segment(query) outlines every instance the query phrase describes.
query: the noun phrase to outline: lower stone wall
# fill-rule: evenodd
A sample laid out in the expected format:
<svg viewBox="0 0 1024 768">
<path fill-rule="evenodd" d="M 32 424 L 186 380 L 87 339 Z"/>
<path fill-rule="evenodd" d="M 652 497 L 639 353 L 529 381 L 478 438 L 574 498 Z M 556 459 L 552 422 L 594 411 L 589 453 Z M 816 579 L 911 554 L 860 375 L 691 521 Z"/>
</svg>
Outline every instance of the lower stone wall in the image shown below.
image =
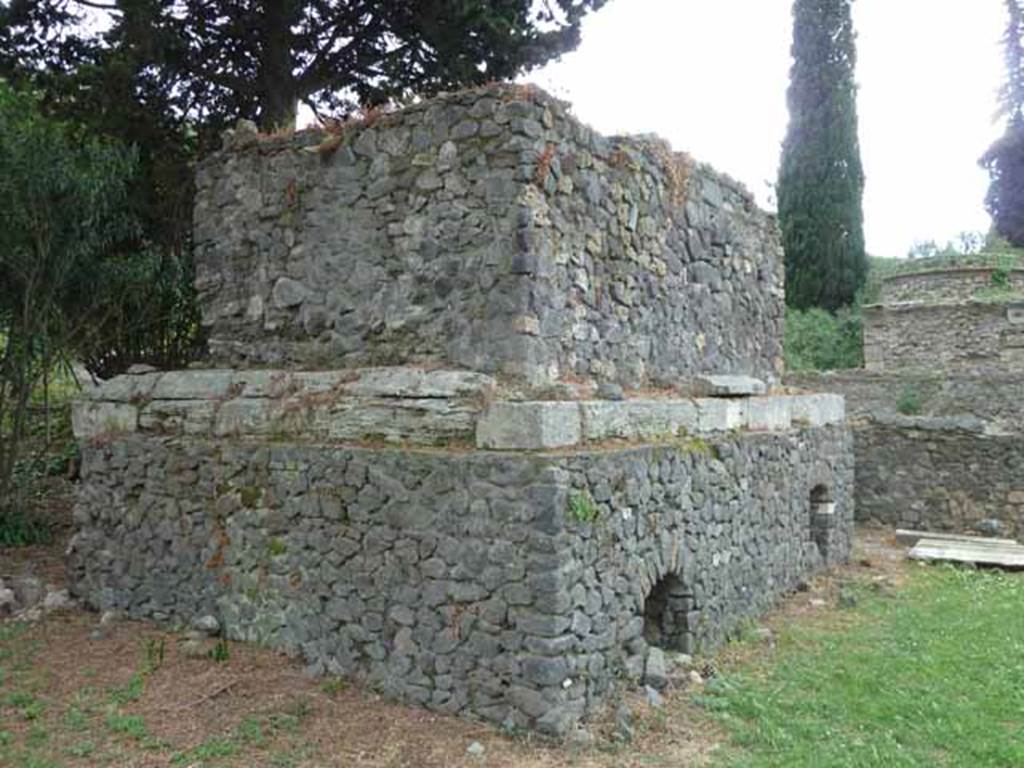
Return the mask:
<svg viewBox="0 0 1024 768">
<path fill-rule="evenodd" d="M 724 434 L 711 439 L 681 438 L 658 445 L 548 453 L 392 449 L 129 434 L 85 442 L 70 561 L 73 590 L 98 609 L 114 608 L 138 618 L 186 621 L 201 613 L 215 613 L 229 637 L 266 644 L 305 658 L 315 671 L 358 677 L 392 697 L 451 713 L 470 713 L 507 726 L 533 728 L 558 736 L 602 703 L 621 671 L 636 677 L 642 670 L 648 640 L 681 649 L 709 648 L 823 564 L 843 560 L 848 554 L 853 515 L 851 434 L 844 426 L 770 433 Z"/>
<path fill-rule="evenodd" d="M 854 433 L 856 461 L 856 519 L 929 530 L 1024 536 L 1024 376 L 1007 372 L 993 374 L 981 372 L 938 374 L 892 373 L 853 370 L 822 373 L 790 374 L 785 381 L 791 387 L 843 394 Z"/>
<path fill-rule="evenodd" d="M 880 417 L 857 424 L 854 428 L 857 478 L 856 503 L 858 519 L 876 521 L 901 527 L 941 531 L 976 532 L 1017 537 L 1024 536 L 1024 444 L 1019 435 L 988 435 L 972 421 L 923 417 Z"/>
</svg>

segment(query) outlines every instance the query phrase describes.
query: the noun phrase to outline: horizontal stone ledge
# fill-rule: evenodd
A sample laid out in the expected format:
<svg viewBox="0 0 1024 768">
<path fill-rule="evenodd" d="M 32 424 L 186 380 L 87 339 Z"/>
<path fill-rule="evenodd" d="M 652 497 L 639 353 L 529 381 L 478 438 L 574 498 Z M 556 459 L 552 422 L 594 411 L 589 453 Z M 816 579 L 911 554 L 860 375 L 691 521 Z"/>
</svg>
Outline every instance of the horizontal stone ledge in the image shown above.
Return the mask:
<svg viewBox="0 0 1024 768">
<path fill-rule="evenodd" d="M 85 439 L 137 430 L 164 435 L 180 435 L 352 441 L 382 440 L 386 442 L 431 445 L 473 441 L 475 423 L 484 400 L 491 395 L 497 385 L 492 377 L 472 372 L 402 368 L 377 368 L 351 371 L 318 372 L 203 370 L 173 371 L 120 376 L 91 390 L 72 405 L 73 429 L 76 438 Z"/>
<path fill-rule="evenodd" d="M 845 423 L 845 410 L 843 396 L 828 394 L 728 398 L 658 399 L 613 401 L 559 401 L 493 402 L 486 407 L 477 422 L 476 443 L 478 448 L 494 450 L 550 450 L 609 440 L 654 441 L 689 435 L 735 431 L 782 431 L 795 427 L 820 427 Z"/>
<path fill-rule="evenodd" d="M 424 370 L 405 366 L 323 371 L 253 370 L 216 369 L 184 370 L 121 375 L 90 389 L 83 397 L 92 400 L 116 402 L 141 402 L 151 400 L 221 400 L 241 398 L 281 398 L 332 393 L 355 396 L 389 398 L 448 398 L 485 396 L 492 393 L 498 385 L 493 377 L 476 372 L 452 370 Z"/>
<path fill-rule="evenodd" d="M 781 431 L 795 427 L 820 427 L 845 421 L 843 396 L 827 394 L 600 400 L 524 401 L 497 400 L 495 380 L 483 375 L 454 371 L 422 371 L 411 369 L 368 369 L 346 372 L 222 371 L 184 371 L 117 377 L 76 402 L 72 410 L 74 434 L 82 440 L 129 432 L 218 438 L 278 439 L 335 442 L 379 442 L 416 446 L 474 446 L 486 450 L 550 450 L 614 440 L 642 443 L 692 435 L 735 431 Z"/>
</svg>

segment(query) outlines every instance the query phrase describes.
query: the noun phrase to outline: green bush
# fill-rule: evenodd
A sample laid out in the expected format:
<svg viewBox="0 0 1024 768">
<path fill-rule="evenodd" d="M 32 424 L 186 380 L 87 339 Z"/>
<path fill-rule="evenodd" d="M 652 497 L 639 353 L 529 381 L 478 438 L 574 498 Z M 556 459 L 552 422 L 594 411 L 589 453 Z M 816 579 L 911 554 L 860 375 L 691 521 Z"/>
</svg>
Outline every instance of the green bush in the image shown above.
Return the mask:
<svg viewBox="0 0 1024 768">
<path fill-rule="evenodd" d="M 862 319 L 857 309 L 845 308 L 833 314 L 818 307 L 806 310 L 788 309 L 786 315 L 784 345 L 786 367 L 789 371 L 846 369 L 862 367 L 863 363 L 862 334 Z"/>
<path fill-rule="evenodd" d="M 915 415 L 921 412 L 923 405 L 922 396 L 915 390 L 908 387 L 902 391 L 897 402 L 896 408 L 899 413 L 905 415 Z"/>
</svg>

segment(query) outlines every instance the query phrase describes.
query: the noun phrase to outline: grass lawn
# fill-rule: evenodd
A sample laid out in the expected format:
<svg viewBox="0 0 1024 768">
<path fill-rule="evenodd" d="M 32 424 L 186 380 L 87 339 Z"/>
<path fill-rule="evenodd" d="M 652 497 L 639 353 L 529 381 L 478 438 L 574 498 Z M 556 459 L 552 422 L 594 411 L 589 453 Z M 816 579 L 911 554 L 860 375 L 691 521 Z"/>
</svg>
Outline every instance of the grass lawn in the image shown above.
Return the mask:
<svg viewBox="0 0 1024 768">
<path fill-rule="evenodd" d="M 716 763 L 728 766 L 886 766 L 1024 766 L 1024 575 L 939 567 L 913 567 L 908 584 L 893 596 L 861 595 L 856 608 L 832 614 L 816 625 L 796 623 L 781 631 L 774 653 L 727 663 L 726 672 L 710 682 L 699 702 L 715 714 L 731 738 Z"/>
</svg>

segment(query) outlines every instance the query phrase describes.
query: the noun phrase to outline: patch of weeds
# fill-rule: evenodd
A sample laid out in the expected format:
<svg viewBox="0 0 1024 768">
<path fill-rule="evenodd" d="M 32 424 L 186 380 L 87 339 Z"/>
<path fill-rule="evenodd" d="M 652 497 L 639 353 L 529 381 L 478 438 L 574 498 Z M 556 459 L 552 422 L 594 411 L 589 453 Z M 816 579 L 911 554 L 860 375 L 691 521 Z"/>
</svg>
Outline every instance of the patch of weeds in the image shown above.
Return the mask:
<svg viewBox="0 0 1024 768">
<path fill-rule="evenodd" d="M 143 717 L 135 715 L 127 715 L 117 711 L 111 711 L 107 717 L 106 724 L 109 730 L 114 733 L 127 736 L 137 741 L 147 740 L 149 735 Z"/>
<path fill-rule="evenodd" d="M 757 622 L 747 616 L 736 623 L 729 634 L 729 642 L 740 644 L 746 644 L 754 642 L 757 638 L 755 631 L 758 627 Z"/>
<path fill-rule="evenodd" d="M 287 552 L 287 547 L 283 540 L 279 538 L 271 538 L 267 544 L 267 552 L 272 557 L 277 557 L 283 555 Z"/>
<path fill-rule="evenodd" d="M 22 691 L 17 691 L 10 694 L 6 697 L 5 704 L 10 707 L 19 711 L 22 718 L 27 721 L 33 721 L 38 719 L 43 713 L 45 709 L 45 705 L 32 694 Z"/>
<path fill-rule="evenodd" d="M 1009 269 L 1001 266 L 992 270 L 989 281 L 991 286 L 999 290 L 1007 291 L 1011 289 L 1010 274 Z"/>
<path fill-rule="evenodd" d="M 293 732 L 299 729 L 303 720 L 311 714 L 312 708 L 306 698 L 300 696 L 281 712 L 273 713 L 267 718 L 272 729 L 276 732 Z"/>
<path fill-rule="evenodd" d="M 915 415 L 920 413 L 923 407 L 923 400 L 920 394 L 916 390 L 909 388 L 905 388 L 901 393 L 896 405 L 896 408 L 899 413 L 905 415 Z"/>
<path fill-rule="evenodd" d="M 84 740 L 74 744 L 67 749 L 67 753 L 73 757 L 82 758 L 92 755 L 95 750 L 95 745 L 93 741 L 89 740 Z"/>
<path fill-rule="evenodd" d="M 18 547 L 42 544 L 49 544 L 53 538 L 53 532 L 51 526 L 46 522 L 32 515 L 21 512 L 8 511 L 0 514 L 0 547 Z"/>
<path fill-rule="evenodd" d="M 71 705 L 64 714 L 64 723 L 69 730 L 76 731 L 82 731 L 88 729 L 89 719 L 84 711 L 75 705 Z"/>
<path fill-rule="evenodd" d="M 186 765 L 190 766 L 201 765 L 206 761 L 221 758 L 229 758 L 238 754 L 240 747 L 233 739 L 220 737 L 208 739 L 192 749 L 175 755 L 172 759 L 172 765 Z"/>
<path fill-rule="evenodd" d="M 700 455 L 712 458 L 718 458 L 718 453 L 717 448 L 701 437 L 681 432 L 678 436 L 675 442 L 676 447 L 681 451 L 687 453 Z"/>
<path fill-rule="evenodd" d="M 266 740 L 261 723 L 253 716 L 249 716 L 241 723 L 236 730 L 236 738 L 251 748 L 260 748 L 265 745 Z"/>
<path fill-rule="evenodd" d="M 16 639 L 28 629 L 28 622 L 18 621 L 4 625 L 0 625 L 0 642 L 8 642 Z"/>
<path fill-rule="evenodd" d="M 24 753 L 18 753 L 10 763 L 5 763 L 5 765 L 9 764 L 18 768 L 64 768 L 61 765 L 46 758 L 42 758 Z"/>
<path fill-rule="evenodd" d="M 248 508 L 256 508 L 259 504 L 262 498 L 262 489 L 252 486 L 247 486 L 239 489 L 240 500 L 243 505 Z"/>
<path fill-rule="evenodd" d="M 592 523 L 597 520 L 599 513 L 598 508 L 588 492 L 574 492 L 569 496 L 568 509 L 568 515 L 571 520 L 583 524 Z"/>
<path fill-rule="evenodd" d="M 45 744 L 49 739 L 49 730 L 45 724 L 36 722 L 29 728 L 26 739 L 26 744 L 30 747 L 39 747 Z"/>
<path fill-rule="evenodd" d="M 13 734 L 8 731 L 4 730 L 0 732 L 0 746 L 5 747 L 10 745 L 13 741 Z"/>
<path fill-rule="evenodd" d="M 110 696 L 112 702 L 120 705 L 139 700 L 142 694 L 144 685 L 144 675 L 137 671 L 124 686 L 113 690 Z"/>
<path fill-rule="evenodd" d="M 157 639 L 150 639 L 146 640 L 144 649 L 145 653 L 145 673 L 148 674 L 157 671 L 163 664 L 165 659 L 166 643 L 164 636 Z"/>
<path fill-rule="evenodd" d="M 221 663 L 227 662 L 230 658 L 230 650 L 226 639 L 221 637 L 209 652 L 210 657 L 214 662 Z"/>
<path fill-rule="evenodd" d="M 321 690 L 328 696 L 333 697 L 343 692 L 346 686 L 345 681 L 339 678 L 333 678 L 325 681 L 321 684 Z"/>
</svg>

